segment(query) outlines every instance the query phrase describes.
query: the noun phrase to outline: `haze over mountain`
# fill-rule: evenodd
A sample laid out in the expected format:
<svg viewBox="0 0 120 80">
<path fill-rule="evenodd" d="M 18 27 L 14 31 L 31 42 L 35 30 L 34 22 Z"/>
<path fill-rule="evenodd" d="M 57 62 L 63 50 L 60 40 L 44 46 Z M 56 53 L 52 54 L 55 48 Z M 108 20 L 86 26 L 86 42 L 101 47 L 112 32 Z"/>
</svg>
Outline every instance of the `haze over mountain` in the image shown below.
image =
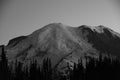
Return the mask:
<svg viewBox="0 0 120 80">
<path fill-rule="evenodd" d="M 77 62 L 79 58 L 83 58 L 86 56 L 90 56 L 94 57 L 100 54 L 104 54 L 102 55 L 109 54 L 115 56 L 120 57 L 120 34 L 108 28 L 101 25 L 99 26 L 91 26 L 83 25 L 78 27 L 74 27 L 60 23 L 51 23 L 38 30 L 34 31 L 32 34 L 25 36 L 21 36 L 13 39 L 9 41 L 8 45 L 5 46 L 6 55 L 7 55 L 9 62 L 14 61 L 17 59 L 18 60 L 26 64 L 27 63 L 33 59 L 36 59 L 39 65 L 40 64 L 41 64 L 43 60 L 44 59 L 48 57 L 50 58 L 52 62 L 52 66 L 62 68 L 68 65 L 67 64 L 68 62 L 71 66 L 72 65 Z"/>
</svg>

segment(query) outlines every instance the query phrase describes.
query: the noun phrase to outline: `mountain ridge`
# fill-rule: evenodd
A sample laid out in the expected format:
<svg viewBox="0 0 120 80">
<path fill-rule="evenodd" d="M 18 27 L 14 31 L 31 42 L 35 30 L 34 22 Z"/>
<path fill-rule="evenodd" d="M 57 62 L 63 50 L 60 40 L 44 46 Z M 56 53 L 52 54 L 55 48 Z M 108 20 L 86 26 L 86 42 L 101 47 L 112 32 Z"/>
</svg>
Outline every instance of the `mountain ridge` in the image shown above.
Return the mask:
<svg viewBox="0 0 120 80">
<path fill-rule="evenodd" d="M 15 60 L 17 59 L 25 63 L 28 62 L 34 58 L 38 61 L 38 62 L 40 65 L 43 60 L 43 59 L 49 57 L 51 60 L 53 64 L 53 66 L 59 65 L 60 68 L 66 66 L 68 62 L 71 65 L 73 65 L 73 63 L 77 63 L 77 61 L 80 57 L 89 56 L 96 56 L 99 54 L 106 54 L 106 53 L 111 55 L 120 56 L 120 34 L 115 32 L 112 30 L 108 28 L 103 26 L 99 26 L 94 28 L 89 26 L 84 25 L 77 27 L 71 27 L 71 26 L 60 23 L 51 23 L 35 31 L 31 34 L 26 36 L 23 36 L 10 40 L 7 46 L 5 46 L 5 50 L 8 58 L 10 62 Z"/>
</svg>

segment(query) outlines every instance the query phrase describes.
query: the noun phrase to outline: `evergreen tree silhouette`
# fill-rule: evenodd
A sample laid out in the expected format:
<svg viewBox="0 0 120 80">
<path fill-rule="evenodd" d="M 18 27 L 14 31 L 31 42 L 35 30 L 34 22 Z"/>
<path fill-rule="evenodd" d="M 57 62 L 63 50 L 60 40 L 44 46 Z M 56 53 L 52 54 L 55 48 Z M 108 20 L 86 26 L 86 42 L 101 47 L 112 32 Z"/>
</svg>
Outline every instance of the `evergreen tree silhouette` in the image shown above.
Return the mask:
<svg viewBox="0 0 120 80">
<path fill-rule="evenodd" d="M 23 74 L 22 67 L 22 63 L 17 61 L 16 60 L 15 67 L 15 80 L 23 80 L 24 79 Z"/>
<path fill-rule="evenodd" d="M 29 74 L 29 79 L 32 80 L 37 80 L 37 63 L 35 59 L 33 62 L 31 62 Z"/>
<path fill-rule="evenodd" d="M 42 70 L 42 74 L 43 80 L 49 80 L 47 79 L 52 80 L 52 73 L 51 60 L 48 58 L 43 60 Z"/>
<path fill-rule="evenodd" d="M 10 78 L 9 73 L 8 60 L 7 60 L 4 48 L 4 45 L 2 45 L 1 48 L 1 55 L 0 68 L 0 80 L 8 80 Z"/>
</svg>

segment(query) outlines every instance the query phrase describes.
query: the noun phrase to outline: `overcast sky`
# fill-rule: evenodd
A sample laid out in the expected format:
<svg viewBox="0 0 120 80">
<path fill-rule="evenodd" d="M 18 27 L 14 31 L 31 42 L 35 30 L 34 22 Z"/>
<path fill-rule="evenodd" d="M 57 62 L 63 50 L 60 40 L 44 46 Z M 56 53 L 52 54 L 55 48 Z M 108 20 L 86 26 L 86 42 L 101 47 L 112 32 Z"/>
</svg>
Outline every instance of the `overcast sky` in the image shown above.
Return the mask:
<svg viewBox="0 0 120 80">
<path fill-rule="evenodd" d="M 9 39 L 11 39 L 15 37 L 23 35 L 27 35 L 40 28 L 50 23 L 56 22 L 60 22 L 68 25 L 76 27 L 82 25 L 87 25 L 94 26 L 103 25 L 108 27 L 118 32 L 120 32 L 120 8 L 119 3 L 120 0 L 0 0 L 0 44 L 4 44 L 8 43 Z"/>
</svg>

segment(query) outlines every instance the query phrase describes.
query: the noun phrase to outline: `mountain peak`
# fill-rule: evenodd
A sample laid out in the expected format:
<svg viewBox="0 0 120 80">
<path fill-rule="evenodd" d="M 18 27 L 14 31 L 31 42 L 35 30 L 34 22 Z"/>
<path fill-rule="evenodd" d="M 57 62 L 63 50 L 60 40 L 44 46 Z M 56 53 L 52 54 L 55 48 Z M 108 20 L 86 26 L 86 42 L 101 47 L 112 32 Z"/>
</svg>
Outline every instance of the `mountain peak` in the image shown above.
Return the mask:
<svg viewBox="0 0 120 80">
<path fill-rule="evenodd" d="M 68 25 L 61 23 L 51 23 L 47 25 L 43 28 L 47 28 L 45 27 L 50 28 L 63 28 L 68 27 Z"/>
</svg>

